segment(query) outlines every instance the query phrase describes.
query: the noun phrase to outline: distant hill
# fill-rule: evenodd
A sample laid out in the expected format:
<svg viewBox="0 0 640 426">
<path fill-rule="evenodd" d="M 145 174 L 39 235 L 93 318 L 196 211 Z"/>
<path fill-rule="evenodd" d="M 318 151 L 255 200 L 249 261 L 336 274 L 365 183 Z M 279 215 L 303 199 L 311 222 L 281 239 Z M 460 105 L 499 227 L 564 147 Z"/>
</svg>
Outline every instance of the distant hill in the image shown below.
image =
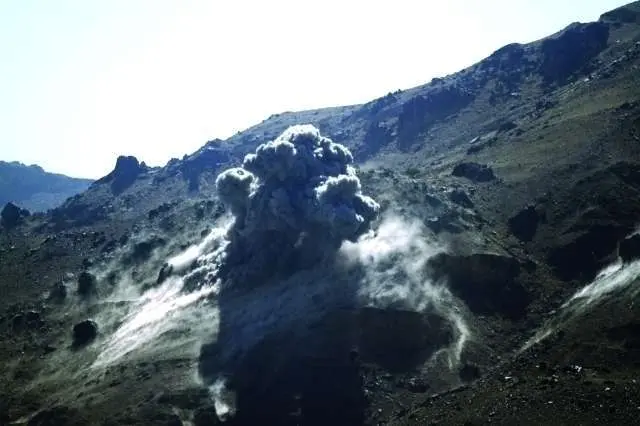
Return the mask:
<svg viewBox="0 0 640 426">
<path fill-rule="evenodd" d="M 73 178 L 60 174 L 49 173 L 36 165 L 28 166 L 18 162 L 8 162 L 0 161 L 0 206 L 8 202 L 12 202 L 31 211 L 45 211 L 58 206 L 63 203 L 66 199 L 87 189 L 93 181 L 86 179 Z"/>
</svg>

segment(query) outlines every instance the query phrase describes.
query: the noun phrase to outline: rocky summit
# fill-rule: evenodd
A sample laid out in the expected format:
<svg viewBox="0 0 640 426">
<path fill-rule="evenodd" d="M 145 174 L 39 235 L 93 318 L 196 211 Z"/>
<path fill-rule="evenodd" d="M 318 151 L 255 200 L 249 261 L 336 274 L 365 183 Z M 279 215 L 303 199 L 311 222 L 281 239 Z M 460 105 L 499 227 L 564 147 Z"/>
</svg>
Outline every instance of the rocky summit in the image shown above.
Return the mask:
<svg viewBox="0 0 640 426">
<path fill-rule="evenodd" d="M 55 425 L 331 425 L 636 424 L 640 410 L 640 239 L 640 1 L 603 14 L 596 23 L 576 23 L 538 42 L 506 45 L 475 65 L 415 88 L 390 93 L 364 104 L 277 114 L 225 140 L 213 139 L 196 152 L 151 168 L 133 156 L 119 156 L 113 171 L 49 212 L 31 214 L 11 202 L 2 209 L 0 233 L 0 424 Z"/>
</svg>

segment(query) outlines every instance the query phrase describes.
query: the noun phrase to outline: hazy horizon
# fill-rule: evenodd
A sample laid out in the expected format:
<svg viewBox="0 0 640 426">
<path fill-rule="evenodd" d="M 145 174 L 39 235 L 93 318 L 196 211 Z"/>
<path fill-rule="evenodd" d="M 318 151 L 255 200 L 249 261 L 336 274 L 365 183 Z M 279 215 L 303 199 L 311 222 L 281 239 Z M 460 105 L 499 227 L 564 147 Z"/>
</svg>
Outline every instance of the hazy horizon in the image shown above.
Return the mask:
<svg viewBox="0 0 640 426">
<path fill-rule="evenodd" d="M 602 0 L 584 1 L 519 0 L 424 2 L 401 0 L 393 3 L 370 1 L 326 1 L 316 3 L 284 0 L 219 2 L 200 0 L 120 0 L 104 1 L 62 0 L 55 2 L 29 0 L 0 2 L 0 160 L 36 164 L 51 172 L 86 178 L 100 178 L 112 169 L 118 155 L 132 155 L 152 166 L 162 166 L 171 158 L 191 153 L 213 138 L 226 138 L 276 113 L 362 103 L 399 89 L 407 89 L 465 68 L 507 44 L 531 42 L 558 31 L 574 21 L 588 22 L 630 1 Z"/>
</svg>

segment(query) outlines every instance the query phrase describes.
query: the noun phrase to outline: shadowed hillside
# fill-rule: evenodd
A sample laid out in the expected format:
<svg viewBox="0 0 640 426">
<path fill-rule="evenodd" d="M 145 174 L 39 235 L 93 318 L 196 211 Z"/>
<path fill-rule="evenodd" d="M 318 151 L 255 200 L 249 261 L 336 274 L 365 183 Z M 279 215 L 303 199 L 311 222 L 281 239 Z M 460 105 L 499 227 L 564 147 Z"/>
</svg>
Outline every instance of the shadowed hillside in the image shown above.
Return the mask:
<svg viewBox="0 0 640 426">
<path fill-rule="evenodd" d="M 72 178 L 64 175 L 45 172 L 41 167 L 34 165 L 29 166 L 16 162 L 8 162 L 0 161 L 0 204 L 4 205 L 8 202 L 12 202 L 31 211 L 44 211 L 58 206 L 70 197 L 86 190 L 92 181 L 87 179 Z"/>
<path fill-rule="evenodd" d="M 4 209 L 0 240 L 0 384 L 0 424 L 57 425 L 212 425 L 225 420 L 229 425 L 403 424 L 635 424 L 638 416 L 640 235 L 640 1 L 604 14 L 596 23 L 575 23 L 538 42 L 506 45 L 473 66 L 415 88 L 390 93 L 365 104 L 277 114 L 226 140 L 212 139 L 196 152 L 153 169 L 135 157 L 119 157 L 113 171 L 47 214 L 29 215 L 12 205 Z"/>
</svg>

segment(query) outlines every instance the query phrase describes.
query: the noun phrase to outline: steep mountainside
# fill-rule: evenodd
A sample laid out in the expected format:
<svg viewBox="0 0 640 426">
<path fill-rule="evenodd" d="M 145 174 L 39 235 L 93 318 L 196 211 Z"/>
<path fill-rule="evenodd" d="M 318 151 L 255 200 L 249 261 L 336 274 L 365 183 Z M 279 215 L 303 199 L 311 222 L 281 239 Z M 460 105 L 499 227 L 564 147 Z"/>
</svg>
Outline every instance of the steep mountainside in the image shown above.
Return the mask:
<svg viewBox="0 0 640 426">
<path fill-rule="evenodd" d="M 31 211 L 44 211 L 57 207 L 70 197 L 86 190 L 92 181 L 87 179 L 72 178 L 64 175 L 45 172 L 41 167 L 35 165 L 27 166 L 18 162 L 8 162 L 0 161 L 0 204 L 4 205 L 8 202 L 12 202 Z"/>
<path fill-rule="evenodd" d="M 640 1 L 604 14 L 596 23 L 577 23 L 535 43 L 507 45 L 474 66 L 415 88 L 388 94 L 367 104 L 278 114 L 226 140 L 212 140 L 196 152 L 153 169 L 133 157 L 120 157 L 112 172 L 49 213 L 27 216 L 14 207 L 5 208 L 0 236 L 0 384 L 0 424 L 56 425 L 113 424 L 217 425 L 221 418 L 231 425 L 400 424 L 635 424 L 640 400 L 639 372 L 640 196 Z M 351 209 L 364 211 L 362 194 L 371 196 L 381 207 L 372 231 L 359 240 L 332 247 L 333 229 L 308 227 L 292 237 L 282 230 L 299 229 L 302 218 L 348 228 Z M 341 148 L 317 136 L 302 136 L 295 144 L 263 145 L 293 125 L 307 123 L 352 151 L 358 178 L 323 174 L 342 168 L 350 160 Z M 323 214 L 310 213 L 304 197 L 317 197 Z M 241 165 L 245 168 L 226 173 L 223 191 L 215 183 L 222 170 Z M 281 217 L 295 218 L 283 225 Z"/>
</svg>

